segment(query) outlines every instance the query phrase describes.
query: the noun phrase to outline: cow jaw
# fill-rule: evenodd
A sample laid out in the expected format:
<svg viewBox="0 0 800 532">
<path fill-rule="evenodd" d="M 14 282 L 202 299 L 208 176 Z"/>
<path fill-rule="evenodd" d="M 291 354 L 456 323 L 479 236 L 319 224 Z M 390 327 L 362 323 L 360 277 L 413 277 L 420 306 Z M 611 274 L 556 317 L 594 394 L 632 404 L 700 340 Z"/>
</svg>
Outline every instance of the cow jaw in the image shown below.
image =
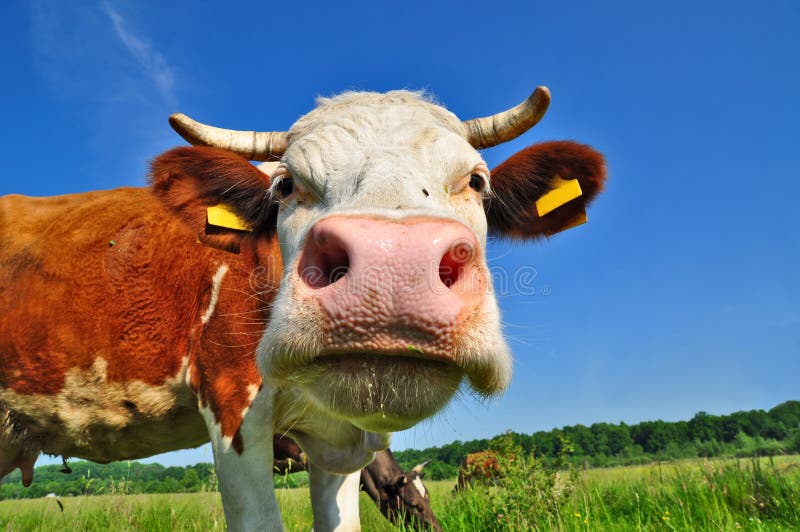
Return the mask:
<svg viewBox="0 0 800 532">
<path fill-rule="evenodd" d="M 498 311 L 493 297 L 486 297 L 480 308 L 455 333 L 448 351 L 427 352 L 395 336 L 387 347 L 371 344 L 370 349 L 332 350 L 325 346 L 324 316 L 318 307 L 300 302 L 286 284 L 277 300 L 289 300 L 290 304 L 276 305 L 268 328 L 258 349 L 258 363 L 264 378 L 295 385 L 318 407 L 340 419 L 346 419 L 363 429 L 375 432 L 392 432 L 405 429 L 432 415 L 445 406 L 462 384 L 466 383 L 481 396 L 499 394 L 507 388 L 511 375 L 511 356 L 500 331 Z"/>
<path fill-rule="evenodd" d="M 398 355 L 376 354 L 361 354 L 345 355 L 339 354 L 318 357 L 309 364 L 298 369 L 291 375 L 291 380 L 299 384 L 309 398 L 324 410 L 338 417 L 344 417 L 362 429 L 375 432 L 391 432 L 403 430 L 432 415 L 442 409 L 459 387 L 464 372 L 453 364 Z"/>
</svg>

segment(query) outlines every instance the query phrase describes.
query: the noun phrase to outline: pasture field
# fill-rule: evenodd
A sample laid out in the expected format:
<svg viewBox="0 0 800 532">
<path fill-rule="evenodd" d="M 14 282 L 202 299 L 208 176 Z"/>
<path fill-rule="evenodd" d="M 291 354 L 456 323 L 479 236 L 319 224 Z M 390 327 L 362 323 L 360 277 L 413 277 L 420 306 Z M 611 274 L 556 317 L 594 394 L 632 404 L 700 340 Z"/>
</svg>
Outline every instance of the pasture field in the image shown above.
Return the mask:
<svg viewBox="0 0 800 532">
<path fill-rule="evenodd" d="M 446 531 L 503 530 L 775 530 L 800 530 L 800 456 L 774 458 L 702 461 L 698 460 L 552 474 L 532 464 L 516 463 L 501 486 L 473 488 L 457 495 L 452 493 L 455 480 L 426 482 L 431 494 L 433 507 Z M 63 513 L 56 499 L 18 500 L 0 501 L 0 530 L 16 531 L 85 530 L 223 530 L 224 522 L 219 495 L 215 493 L 160 495 L 116 495 L 61 498 Z M 288 530 L 311 530 L 311 512 L 307 488 L 278 490 L 279 501 Z M 386 531 L 397 530 L 382 517 L 369 499 L 361 493 L 362 523 L 365 531 Z"/>
</svg>

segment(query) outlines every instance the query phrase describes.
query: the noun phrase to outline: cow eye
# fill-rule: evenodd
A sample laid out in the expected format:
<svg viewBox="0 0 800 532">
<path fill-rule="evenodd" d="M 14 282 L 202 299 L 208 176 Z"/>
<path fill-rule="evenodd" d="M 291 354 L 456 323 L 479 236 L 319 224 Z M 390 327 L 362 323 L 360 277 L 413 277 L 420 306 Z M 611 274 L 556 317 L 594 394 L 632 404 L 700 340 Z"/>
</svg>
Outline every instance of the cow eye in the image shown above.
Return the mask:
<svg viewBox="0 0 800 532">
<path fill-rule="evenodd" d="M 476 173 L 472 173 L 470 177 L 469 186 L 473 189 L 478 192 L 483 192 L 486 187 L 486 179 L 481 175 Z"/>
<path fill-rule="evenodd" d="M 283 177 L 277 182 L 275 186 L 275 190 L 280 199 L 284 199 L 291 195 L 294 191 L 294 187 L 293 178 L 287 175 Z"/>
</svg>

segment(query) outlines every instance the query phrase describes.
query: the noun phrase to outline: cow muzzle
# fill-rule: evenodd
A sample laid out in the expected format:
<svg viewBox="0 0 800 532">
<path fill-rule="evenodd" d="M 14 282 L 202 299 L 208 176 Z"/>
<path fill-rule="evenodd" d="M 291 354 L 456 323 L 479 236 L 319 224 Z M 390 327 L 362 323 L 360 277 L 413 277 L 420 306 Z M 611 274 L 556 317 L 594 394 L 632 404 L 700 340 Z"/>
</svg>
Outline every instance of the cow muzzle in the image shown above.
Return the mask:
<svg viewBox="0 0 800 532">
<path fill-rule="evenodd" d="M 323 353 L 370 352 L 400 354 L 452 362 L 453 343 L 460 325 L 479 305 L 487 291 L 487 274 L 482 262 L 476 237 L 467 227 L 457 222 L 428 219 L 414 219 L 397 222 L 359 217 L 334 216 L 314 224 L 308 236 L 298 266 L 298 273 L 306 297 L 321 308 L 324 320 Z"/>
<path fill-rule="evenodd" d="M 460 359 L 458 344 L 461 331 L 470 324 L 490 290 L 489 276 L 478 240 L 470 229 L 458 222 L 431 218 L 393 220 L 344 215 L 328 217 L 317 222 L 309 231 L 297 265 L 295 294 L 300 305 L 316 308 L 321 321 L 318 351 L 310 362 L 297 371 L 321 406 L 352 419 L 354 423 L 371 430 L 401 430 L 432 414 L 443 406 L 458 388 L 464 373 L 464 361 Z"/>
</svg>

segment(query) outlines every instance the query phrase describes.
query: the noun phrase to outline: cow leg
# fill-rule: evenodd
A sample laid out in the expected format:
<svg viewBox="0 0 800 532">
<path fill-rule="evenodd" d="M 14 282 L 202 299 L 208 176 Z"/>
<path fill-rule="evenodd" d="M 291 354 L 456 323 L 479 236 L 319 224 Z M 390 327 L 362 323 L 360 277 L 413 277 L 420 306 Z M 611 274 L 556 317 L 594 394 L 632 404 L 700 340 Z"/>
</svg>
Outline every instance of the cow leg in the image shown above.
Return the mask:
<svg viewBox="0 0 800 532">
<path fill-rule="evenodd" d="M 235 531 L 249 531 L 262 530 L 277 531 L 284 530 L 274 488 L 272 471 L 273 459 L 271 404 L 267 393 L 259 393 L 244 416 L 237 436 L 224 435 L 210 410 L 202 409 L 207 423 L 213 450 L 216 469 L 228 530 Z"/>
<path fill-rule="evenodd" d="M 360 530 L 359 509 L 359 494 L 360 470 L 374 459 L 376 451 L 387 448 L 389 444 L 389 434 L 365 431 L 345 421 L 332 418 L 316 409 L 308 408 L 298 408 L 297 404 L 302 404 L 303 398 L 291 390 L 282 389 L 276 396 L 275 406 L 278 434 L 288 435 L 298 443 L 307 457 L 314 522 L 314 531 L 319 532 Z"/>
<path fill-rule="evenodd" d="M 309 462 L 309 476 L 314 526 L 314 532 L 343 531 L 356 531 L 361 530 L 359 512 L 359 493 L 360 471 L 345 475 L 331 473 L 315 466 L 313 462 Z"/>
<path fill-rule="evenodd" d="M 34 465 L 40 453 L 38 452 L 26 452 L 22 450 L 20 446 L 4 445 L 3 439 L 0 439 L 0 480 L 15 469 L 19 468 L 22 475 L 22 482 L 25 487 L 30 486 L 33 479 L 34 469 Z"/>
<path fill-rule="evenodd" d="M 212 440 L 216 468 L 228 530 L 234 531 L 275 530 L 284 530 L 275 494 L 272 472 L 272 442 L 265 442 L 255 445 L 251 443 L 240 456 L 234 449 L 218 450 L 220 445 Z"/>
</svg>

